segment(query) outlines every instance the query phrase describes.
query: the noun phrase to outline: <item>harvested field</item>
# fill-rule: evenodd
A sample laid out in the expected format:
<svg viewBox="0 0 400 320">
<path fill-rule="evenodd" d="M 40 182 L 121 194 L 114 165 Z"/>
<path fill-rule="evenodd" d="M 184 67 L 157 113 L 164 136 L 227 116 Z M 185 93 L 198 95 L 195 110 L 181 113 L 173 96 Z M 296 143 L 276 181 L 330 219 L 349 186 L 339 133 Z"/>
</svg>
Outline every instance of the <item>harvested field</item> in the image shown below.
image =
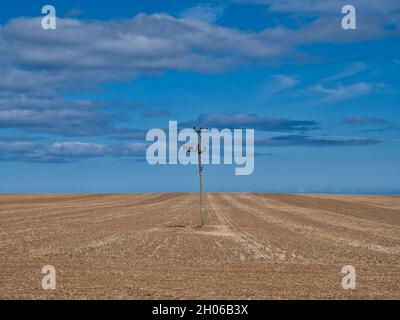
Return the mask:
<svg viewBox="0 0 400 320">
<path fill-rule="evenodd" d="M 400 196 L 298 195 L 234 193 L 206 193 L 206 226 L 198 229 L 198 194 L 170 194 L 46 195 L 0 195 L 0 299 L 7 299 L 277 299 L 400 299 Z M 57 290 L 43 290 L 41 286 L 41 270 L 44 265 L 53 265 L 57 272 Z M 357 273 L 357 290 L 344 290 L 340 284 L 343 276 L 341 272 L 343 265 L 354 265 Z"/>
</svg>

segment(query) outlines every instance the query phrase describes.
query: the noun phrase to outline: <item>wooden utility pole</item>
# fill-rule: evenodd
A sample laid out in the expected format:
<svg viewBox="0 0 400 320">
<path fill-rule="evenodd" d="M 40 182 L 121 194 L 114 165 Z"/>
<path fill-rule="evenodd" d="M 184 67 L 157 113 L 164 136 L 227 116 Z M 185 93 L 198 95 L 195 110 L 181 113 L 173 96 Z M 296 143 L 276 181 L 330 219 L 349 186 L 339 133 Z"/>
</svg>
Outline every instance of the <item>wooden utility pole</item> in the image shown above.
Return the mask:
<svg viewBox="0 0 400 320">
<path fill-rule="evenodd" d="M 201 155 L 203 151 L 201 133 L 202 135 L 203 130 L 208 130 L 204 128 L 195 129 L 197 128 L 195 127 L 194 126 L 193 130 L 197 133 L 198 137 L 198 142 L 197 147 L 190 146 L 187 149 L 188 152 L 196 151 L 198 154 L 199 173 L 200 181 L 200 226 L 203 226 L 205 223 L 205 210 L 204 206 L 203 187 L 203 168 L 202 159 Z"/>
<path fill-rule="evenodd" d="M 203 190 L 203 169 L 201 153 L 202 153 L 202 149 L 201 136 L 202 128 L 200 128 L 200 129 L 196 131 L 198 135 L 198 148 L 197 146 L 198 152 L 199 171 L 200 183 L 200 225 L 203 226 L 205 221 L 204 213 L 204 209 Z"/>
</svg>

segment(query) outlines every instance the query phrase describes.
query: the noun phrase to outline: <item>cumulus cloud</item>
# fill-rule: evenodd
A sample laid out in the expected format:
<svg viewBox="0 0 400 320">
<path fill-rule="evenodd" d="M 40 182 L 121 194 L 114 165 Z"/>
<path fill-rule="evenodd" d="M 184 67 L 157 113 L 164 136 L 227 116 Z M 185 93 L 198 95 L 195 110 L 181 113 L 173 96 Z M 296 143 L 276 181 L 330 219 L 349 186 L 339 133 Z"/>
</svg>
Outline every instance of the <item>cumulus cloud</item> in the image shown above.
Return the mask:
<svg viewBox="0 0 400 320">
<path fill-rule="evenodd" d="M 383 37 L 397 31 L 388 31 L 379 23 L 369 24 L 369 28 L 359 30 L 355 33 L 342 32 L 333 26 L 337 25 L 337 21 L 316 19 L 298 30 L 279 25 L 257 32 L 237 30 L 233 28 L 223 27 L 200 20 L 187 17 L 178 18 L 165 14 L 140 14 L 131 19 L 112 20 L 108 21 L 68 19 L 58 18 L 57 29 L 50 32 L 43 32 L 41 25 L 41 18 L 18 18 L 11 20 L 0 27 L 0 98 L 28 92 L 29 97 L 52 97 L 71 90 L 80 90 L 92 87 L 100 83 L 116 81 L 125 81 L 144 74 L 163 72 L 169 70 L 207 72 L 219 72 L 236 67 L 250 61 L 273 61 L 291 56 L 298 47 L 313 43 L 357 41 Z M 297 80 L 288 75 L 278 74 L 271 79 L 269 90 L 276 92 L 295 85 Z M 364 66 L 357 64 L 350 67 L 350 71 L 333 76 L 337 79 L 358 71 Z M 356 91 L 362 91 L 367 84 L 357 84 Z M 317 90 L 330 89 L 314 87 Z"/>
<path fill-rule="evenodd" d="M 53 78 L 42 72 L 30 72 L 18 69 L 0 69 L 0 96 L 13 93 L 20 93 L 29 92 L 33 93 L 37 96 L 48 96 L 54 93 L 52 85 L 54 78 Z"/>
<path fill-rule="evenodd" d="M 359 73 L 365 70 L 366 68 L 366 64 L 363 62 L 356 62 L 351 64 L 350 64 L 346 69 L 340 72 L 325 79 L 326 81 L 330 81 L 339 80 L 345 78 L 350 77 Z"/>
<path fill-rule="evenodd" d="M 142 143 L 112 144 L 111 145 L 88 142 L 70 141 L 55 142 L 51 143 L 25 140 L 14 140 L 0 139 L 0 160 L 9 161 L 38 162 L 67 162 L 76 161 L 89 158 L 103 157 L 134 158 L 132 159 L 144 158 L 146 149 L 146 145 Z"/>
<path fill-rule="evenodd" d="M 318 129 L 318 123 L 312 120 L 299 120 L 279 119 L 260 116 L 253 114 L 238 113 L 222 114 L 208 113 L 210 114 L 202 114 L 195 120 L 188 121 L 181 124 L 184 127 L 191 127 L 196 126 L 221 129 L 226 128 L 236 128 L 243 129 L 248 128 L 263 131 L 306 131 Z"/>
<path fill-rule="evenodd" d="M 113 123 L 116 121 L 126 120 L 122 114 L 113 114 L 101 112 L 96 109 L 90 109 L 93 103 L 85 101 L 70 101 L 59 99 L 28 99 L 8 99 L 0 100 L 0 129 L 19 129 L 28 132 L 47 133 L 70 136 L 90 136 L 101 135 L 114 132 Z"/>
<path fill-rule="evenodd" d="M 316 103 L 327 102 L 339 101 L 367 95 L 385 87 L 385 83 L 380 83 L 356 82 L 358 83 L 348 84 L 349 85 L 338 84 L 335 86 L 328 87 L 321 84 L 317 84 L 309 87 L 310 92 L 320 95 L 321 97 L 320 99 L 315 101 Z"/>
<path fill-rule="evenodd" d="M 279 74 L 271 76 L 271 79 L 262 85 L 261 88 L 262 93 L 267 94 L 272 94 L 280 92 L 285 90 L 294 86 L 298 83 L 298 80 L 291 76 L 286 75 L 282 74 Z"/>
<path fill-rule="evenodd" d="M 104 155 L 107 149 L 105 145 L 95 143 L 79 142 L 55 142 L 50 146 L 49 151 L 52 154 L 62 156 L 85 157 L 93 157 L 100 156 Z"/>
<path fill-rule="evenodd" d="M 373 2 L 366 0 L 355 0 L 350 3 L 357 9 L 357 25 L 366 27 L 359 27 L 351 32 L 343 32 L 340 22 L 343 15 L 341 12 L 342 6 L 350 4 L 346 0 L 332 0 L 328 1 L 312 0 L 237 0 L 240 2 L 265 5 L 267 10 L 273 13 L 277 12 L 286 14 L 286 18 L 293 18 L 293 22 L 297 23 L 299 18 L 304 18 L 300 28 L 296 29 L 288 28 L 281 25 L 277 27 L 282 39 L 291 44 L 287 48 L 295 48 L 305 44 L 326 43 L 350 43 L 360 41 L 379 39 L 390 35 L 397 36 L 400 34 L 400 2 L 396 0 L 384 0 L 377 2 Z M 271 29 L 264 31 L 268 33 Z M 390 24 L 391 28 L 386 27 Z"/>
<path fill-rule="evenodd" d="M 283 135 L 281 136 L 276 136 L 269 138 L 262 137 L 256 138 L 255 143 L 257 146 L 280 147 L 291 146 L 314 147 L 338 147 L 359 146 L 363 146 L 376 144 L 382 141 L 378 139 L 362 138 L 339 138 L 341 139 L 326 137 L 319 137 L 304 135 Z"/>
<path fill-rule="evenodd" d="M 100 71 L 106 72 L 117 71 L 122 75 L 129 73 L 133 77 L 138 73 L 157 72 L 168 70 L 218 71 L 223 70 L 235 63 L 241 57 L 258 57 L 263 59 L 281 54 L 279 43 L 271 44 L 254 34 L 244 32 L 234 29 L 225 28 L 202 21 L 188 18 L 178 19 L 165 14 L 145 15 L 141 14 L 130 20 L 106 21 L 81 21 L 73 19 L 58 19 L 57 29 L 50 33 L 43 32 L 40 26 L 40 18 L 20 18 L 12 20 L 0 29 L 1 52 L 4 60 L 22 68 L 36 68 L 61 71 L 72 70 L 82 73 Z"/>
<path fill-rule="evenodd" d="M 343 6 L 349 4 L 349 2 L 345 0 L 331 0 L 327 1 L 315 0 L 304 0 L 300 1 L 296 0 L 238 0 L 239 2 L 263 4 L 267 5 L 269 10 L 275 12 L 282 12 L 314 14 L 337 15 Z M 366 0 L 354 0 L 350 3 L 361 12 L 368 13 L 386 13 L 395 12 L 400 9 L 400 3 L 396 0 L 382 0 L 378 2 L 373 2 Z"/>
<path fill-rule="evenodd" d="M 211 72 L 225 70 L 251 59 L 268 60 L 282 58 L 292 53 L 297 46 L 313 43 L 366 40 L 384 36 L 397 31 L 388 31 L 378 22 L 370 24 L 368 30 L 362 28 L 355 33 L 341 32 L 336 26 L 338 21 L 328 20 L 331 18 L 318 19 L 299 29 L 291 29 L 281 25 L 258 32 L 243 31 L 233 28 L 223 27 L 200 20 L 187 17 L 176 18 L 166 14 L 156 14 L 150 15 L 140 14 L 131 19 L 112 21 L 83 21 L 75 19 L 58 19 L 57 29 L 50 32 L 43 32 L 40 26 L 40 18 L 18 18 L 10 21 L 0 28 L 0 51 L 3 63 L 11 64 L 17 67 L 56 71 L 78 71 L 82 77 L 97 72 L 97 77 L 91 79 L 105 79 L 117 71 L 119 77 L 133 77 L 137 74 L 169 70 Z"/>
<path fill-rule="evenodd" d="M 58 19 L 57 29 L 50 32 L 43 32 L 41 25 L 41 18 L 18 18 L 10 21 L 0 27 L 0 128 L 46 133 L 68 136 L 84 136 L 108 134 L 114 134 L 119 137 L 136 135 L 137 132 L 115 129 L 114 124 L 119 121 L 125 121 L 123 115 L 112 112 L 103 112 L 93 101 L 62 99 L 60 94 L 91 88 L 97 84 L 107 82 L 128 80 L 144 73 L 156 73 L 168 70 L 211 72 L 224 70 L 251 58 L 264 59 L 278 56 L 283 50 L 278 42 L 269 43 L 255 33 L 243 32 L 235 29 L 225 28 L 192 18 L 177 18 L 164 14 L 145 15 L 141 14 L 131 19 L 112 21 L 82 21 L 75 19 Z M 143 107 L 141 115 L 145 118 L 168 116 L 169 112 L 165 110 L 155 110 Z"/>
<path fill-rule="evenodd" d="M 373 124 L 373 125 L 382 124 L 386 123 L 386 120 L 378 117 L 373 117 L 355 116 L 351 116 L 353 117 L 348 117 L 343 119 L 342 122 L 344 124 L 354 125 L 358 125 Z"/>
<path fill-rule="evenodd" d="M 367 129 L 361 130 L 361 132 L 366 133 L 382 133 L 394 131 L 400 131 L 400 127 L 398 126 L 387 126 L 385 127 L 379 128 Z"/>
<path fill-rule="evenodd" d="M 164 72 L 170 70 L 204 72 L 221 72 L 251 61 L 269 62 L 288 57 L 305 45 L 313 43 L 342 42 L 376 39 L 398 32 L 397 28 L 389 30 L 382 27 L 387 21 L 386 16 L 368 17 L 369 28 L 362 28 L 353 33 L 342 32 L 336 28 L 337 17 L 324 17 L 315 19 L 298 29 L 279 25 L 255 32 L 219 26 L 215 23 L 217 16 L 206 8 L 196 9 L 187 12 L 186 16 L 178 18 L 165 14 L 140 14 L 130 19 L 104 21 L 58 18 L 56 31 L 44 32 L 41 27 L 41 18 L 16 18 L 0 26 L 0 129 L 14 129 L 31 133 L 41 133 L 73 137 L 107 135 L 115 139 L 143 138 L 145 131 L 137 129 L 122 129 L 118 124 L 128 119 L 121 113 L 107 112 L 95 102 L 81 99 L 64 99 L 61 94 L 92 87 L 105 82 L 129 80 L 140 75 Z M 307 131 L 317 129 L 319 124 L 310 120 L 277 119 L 241 113 L 223 115 L 207 114 L 185 124 L 220 128 L 224 127 L 253 128 L 263 131 Z M 37 145 L 33 142 L 21 141 L 12 145 L 2 143 L 2 158 L 22 153 L 24 159 L 65 159 L 69 153 L 82 152 L 81 156 L 93 156 L 97 153 L 120 155 L 135 151 L 120 145 L 113 148 L 81 144 Z M 310 88 L 313 93 L 321 95 L 329 102 L 367 94 L 379 88 L 382 84 L 360 82 L 350 85 L 325 86 L 319 85 Z M 278 74 L 271 79 L 276 84 L 269 89 L 276 92 L 295 86 L 297 79 L 287 75 Z M 161 110 L 142 110 L 142 117 L 167 116 L 168 112 Z M 279 2 L 271 2 L 269 10 L 279 10 Z M 285 2 L 288 7 L 296 4 Z"/>
<path fill-rule="evenodd" d="M 75 8 L 70 10 L 66 13 L 65 17 L 76 17 L 84 15 L 84 11 L 78 8 Z"/>
<path fill-rule="evenodd" d="M 35 159 L 43 159 L 43 146 L 41 143 L 32 141 L 4 141 L 0 140 L 0 160 L 16 160 L 31 161 L 35 161 Z"/>
<path fill-rule="evenodd" d="M 224 6 L 222 5 L 200 4 L 193 7 L 186 9 L 182 12 L 182 16 L 194 19 L 196 19 L 204 21 L 211 23 L 217 21 L 222 15 L 224 11 Z"/>
</svg>

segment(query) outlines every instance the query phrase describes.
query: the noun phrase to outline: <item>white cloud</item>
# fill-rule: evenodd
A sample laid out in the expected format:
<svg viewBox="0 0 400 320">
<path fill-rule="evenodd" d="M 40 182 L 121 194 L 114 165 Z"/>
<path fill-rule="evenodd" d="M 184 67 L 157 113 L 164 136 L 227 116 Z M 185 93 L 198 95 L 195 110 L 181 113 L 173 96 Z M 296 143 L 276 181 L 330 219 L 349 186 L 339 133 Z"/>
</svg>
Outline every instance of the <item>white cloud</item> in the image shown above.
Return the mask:
<svg viewBox="0 0 400 320">
<path fill-rule="evenodd" d="M 65 17 L 76 17 L 84 15 L 84 11 L 78 8 L 75 8 L 70 10 L 66 13 Z"/>
<path fill-rule="evenodd" d="M 118 131 L 112 127 L 113 121 L 123 121 L 126 119 L 120 114 L 103 112 L 98 108 L 96 103 L 85 100 L 66 100 L 54 98 L 31 98 L 23 96 L 21 97 L 8 97 L 0 100 L 0 129 L 17 129 L 29 132 L 47 133 L 71 136 L 81 136 L 109 134 Z"/>
<path fill-rule="evenodd" d="M 137 142 L 138 143 L 116 144 L 111 144 L 111 145 L 88 142 L 70 141 L 65 142 L 56 142 L 52 144 L 48 147 L 48 152 L 53 155 L 67 157 L 81 158 L 98 157 L 110 156 L 115 157 L 135 157 L 144 156 L 146 151 L 146 144 Z"/>
<path fill-rule="evenodd" d="M 187 17 L 176 18 L 166 14 L 156 14 L 150 15 L 140 14 L 131 19 L 112 21 L 83 21 L 75 19 L 58 19 L 57 29 L 50 32 L 44 32 L 41 27 L 39 18 L 19 18 L 11 20 L 0 28 L 0 66 L 47 71 L 48 75 L 78 79 L 78 76 L 95 82 L 128 79 L 144 73 L 160 72 L 168 70 L 208 72 L 220 72 L 251 60 L 272 61 L 291 55 L 297 47 L 305 44 L 331 42 L 344 42 L 375 39 L 391 33 L 383 28 L 383 20 L 368 18 L 369 27 L 353 33 L 346 33 L 337 28 L 337 17 L 330 17 L 318 19 L 300 29 L 292 29 L 281 26 L 266 29 L 260 32 L 252 32 L 224 27 Z"/>
<path fill-rule="evenodd" d="M 307 13 L 308 14 L 317 14 L 336 15 L 341 13 L 341 9 L 344 5 L 349 4 L 353 5 L 358 10 L 363 13 L 368 13 L 379 14 L 387 12 L 392 12 L 400 8 L 399 0 L 382 0 L 378 1 L 360 0 L 352 0 L 350 4 L 348 0 L 331 0 L 327 1 L 321 0 L 247 0 L 238 0 L 239 2 L 263 4 L 267 5 L 269 10 L 275 12 Z"/>
<path fill-rule="evenodd" d="M 222 15 L 224 11 L 224 6 L 220 5 L 201 4 L 190 8 L 186 9 L 182 12 L 182 16 L 194 19 L 205 21 L 209 23 L 212 23 L 218 20 Z"/>
<path fill-rule="evenodd" d="M 272 94 L 285 90 L 294 86 L 298 83 L 298 80 L 293 77 L 287 75 L 281 74 L 276 74 L 278 75 L 273 75 L 270 80 L 263 84 L 261 89 L 262 93 L 260 94 Z"/>
<path fill-rule="evenodd" d="M 143 143 L 114 144 L 102 144 L 89 142 L 73 141 L 66 141 L 49 143 L 44 141 L 40 142 L 35 141 L 11 140 L 9 141 L 0 139 L 0 160 L 35 162 L 67 162 L 90 158 L 101 157 L 122 157 L 138 159 L 145 157 L 146 145 Z"/>
<path fill-rule="evenodd" d="M 87 22 L 71 19 L 58 19 L 56 31 L 45 32 L 40 28 L 40 18 L 21 18 L 10 21 L 0 29 L 1 58 L 2 65 L 10 65 L 10 62 L 17 67 L 26 68 L 35 68 L 43 70 L 78 72 L 83 75 L 100 71 L 106 74 L 118 73 L 118 77 L 134 76 L 141 73 L 158 72 L 171 69 L 183 71 L 187 70 L 204 72 L 224 70 L 247 58 L 258 58 L 266 59 L 278 56 L 282 51 L 279 43 L 269 43 L 255 34 L 209 24 L 203 21 L 186 18 L 179 19 L 163 14 L 146 15 L 141 14 L 132 19 L 116 21 L 95 21 Z"/>
<path fill-rule="evenodd" d="M 103 156 L 106 150 L 106 146 L 101 144 L 82 142 L 55 142 L 50 146 L 49 151 L 53 154 L 57 155 L 80 156 L 88 157 L 97 156 Z"/>
<path fill-rule="evenodd" d="M 196 125 L 203 127 L 224 129 L 222 128 L 248 128 L 255 129 L 259 131 L 283 131 L 288 132 L 305 131 L 309 131 L 318 129 L 319 123 L 312 120 L 295 120 L 279 118 L 273 118 L 244 113 L 233 113 L 225 114 L 209 113 L 207 114 L 202 114 L 196 119 L 182 123 L 180 124 L 184 127 L 192 127 Z"/>
<path fill-rule="evenodd" d="M 205 72 L 219 72 L 231 69 L 249 62 L 270 62 L 295 56 L 297 47 L 313 43 L 354 41 L 381 38 L 391 32 L 381 27 L 386 20 L 378 16 L 369 26 L 354 33 L 345 33 L 335 27 L 338 17 L 318 19 L 299 29 L 292 29 L 279 25 L 259 32 L 243 31 L 207 22 L 211 19 L 176 18 L 166 14 L 140 14 L 131 19 L 105 21 L 69 19 L 58 18 L 57 29 L 45 33 L 41 27 L 41 18 L 16 18 L 0 26 L 0 128 L 12 128 L 32 132 L 42 132 L 67 136 L 87 135 L 138 134 L 134 132 L 119 132 L 113 126 L 115 121 L 123 121 L 121 115 L 109 114 L 96 109 L 96 103 L 82 100 L 72 100 L 57 98 L 64 93 L 73 90 L 91 87 L 103 82 L 124 81 L 145 74 L 159 73 L 169 70 Z M 351 88 L 315 86 L 312 91 L 326 96 L 328 100 L 344 99 L 355 94 L 366 94 L 377 85 L 360 83 Z M 297 80 L 291 76 L 279 74 L 272 77 L 265 88 L 266 92 L 278 92 L 297 85 Z M 336 79 L 347 75 L 336 75 Z"/>
<path fill-rule="evenodd" d="M 310 91 L 317 94 L 322 95 L 322 99 L 316 100 L 317 103 L 324 102 L 329 102 L 345 100 L 350 99 L 355 97 L 364 96 L 369 94 L 377 90 L 385 87 L 385 83 L 376 83 L 359 82 L 347 85 L 339 84 L 334 87 L 326 87 L 320 84 L 317 84 L 310 87 L 309 88 Z"/>
<path fill-rule="evenodd" d="M 330 81 L 339 80 L 345 78 L 350 77 L 359 73 L 363 71 L 367 68 L 366 64 L 363 62 L 356 62 L 351 64 L 346 68 L 346 69 L 340 72 L 325 79 L 326 81 Z"/>
</svg>

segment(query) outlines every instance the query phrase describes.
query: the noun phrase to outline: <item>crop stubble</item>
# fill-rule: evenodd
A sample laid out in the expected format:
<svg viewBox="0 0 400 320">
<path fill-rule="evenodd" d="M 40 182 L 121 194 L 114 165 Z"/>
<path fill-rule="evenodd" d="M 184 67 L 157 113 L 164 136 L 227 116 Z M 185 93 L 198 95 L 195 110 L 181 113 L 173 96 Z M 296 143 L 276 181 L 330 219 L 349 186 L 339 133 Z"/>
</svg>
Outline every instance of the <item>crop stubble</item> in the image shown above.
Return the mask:
<svg viewBox="0 0 400 320">
<path fill-rule="evenodd" d="M 400 196 L 300 195 L 236 193 L 206 193 L 206 226 L 198 228 L 198 195 L 187 193 L 161 194 L 44 195 L 0 195 L 0 299 L 39 299 L 309 299 L 375 299 L 400 298 Z M 57 270 L 57 290 L 45 290 L 41 288 L 41 267 L 50 264 Z M 342 266 L 352 264 L 357 272 L 357 290 L 345 290 L 341 288 Z"/>
</svg>

